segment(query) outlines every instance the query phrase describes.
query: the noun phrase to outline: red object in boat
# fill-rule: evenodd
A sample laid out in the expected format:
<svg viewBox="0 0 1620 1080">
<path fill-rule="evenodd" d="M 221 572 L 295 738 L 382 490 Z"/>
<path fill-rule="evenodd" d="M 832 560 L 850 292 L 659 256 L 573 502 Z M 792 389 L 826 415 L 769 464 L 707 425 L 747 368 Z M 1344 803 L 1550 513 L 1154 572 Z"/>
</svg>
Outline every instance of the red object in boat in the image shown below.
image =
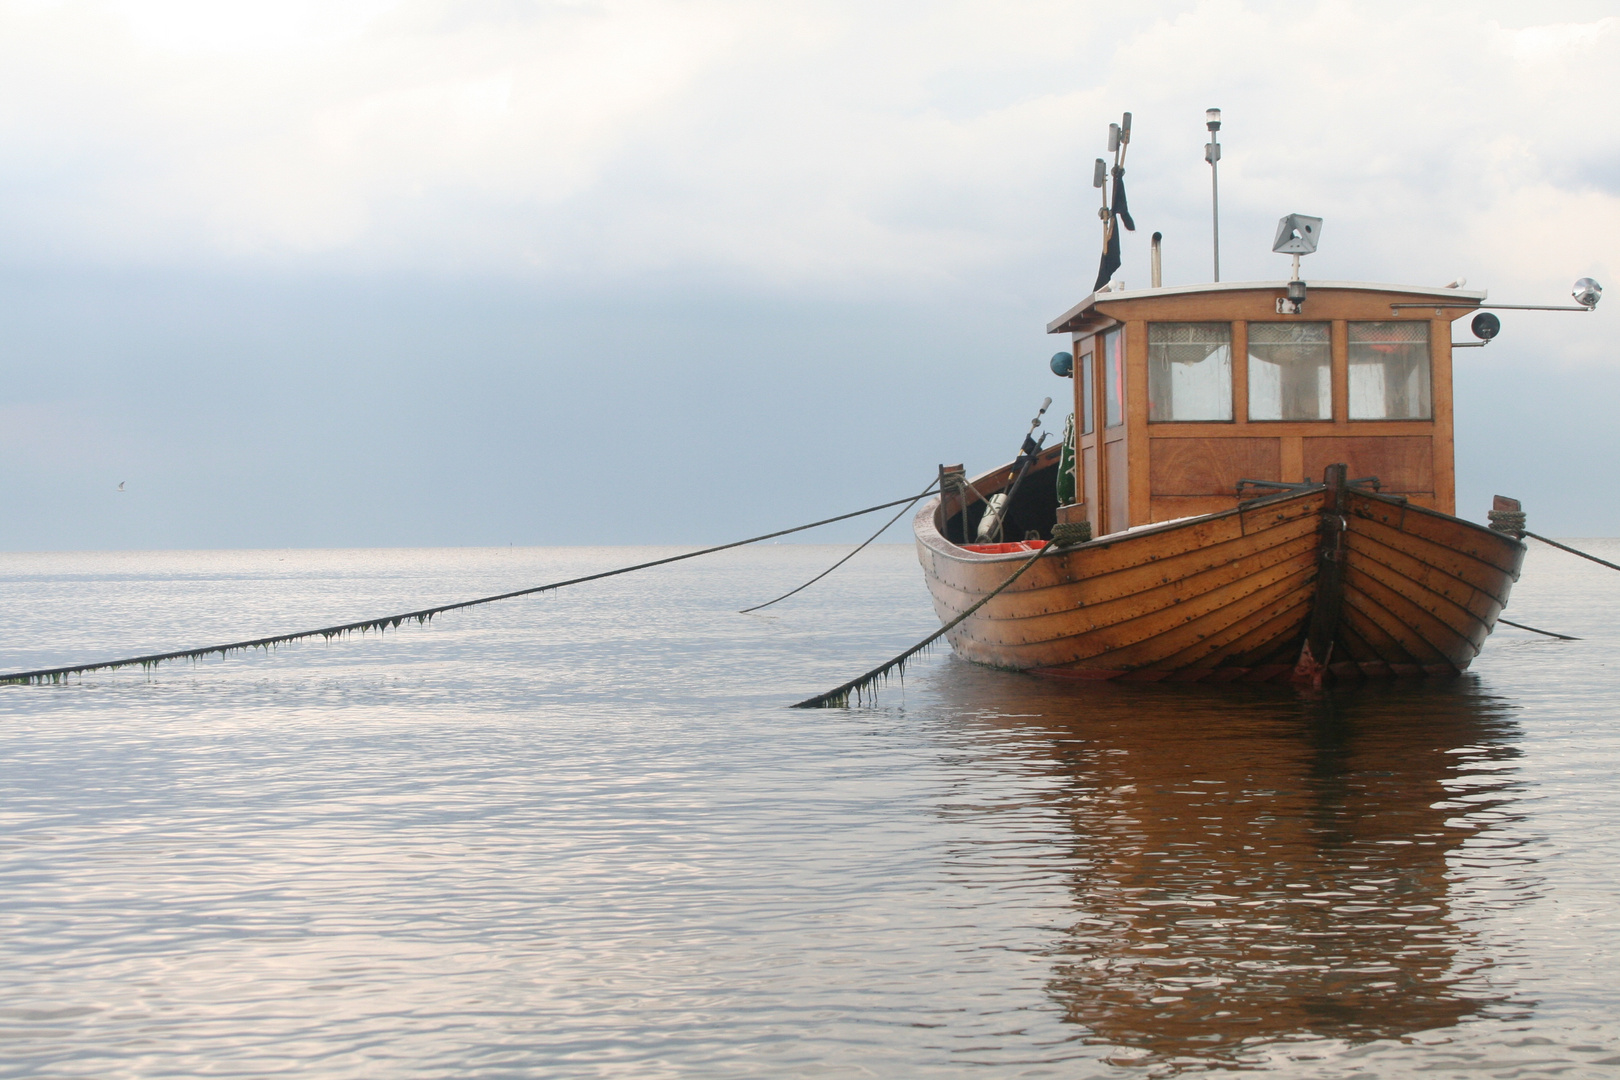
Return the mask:
<svg viewBox="0 0 1620 1080">
<path fill-rule="evenodd" d="M 1048 541 L 1042 540 L 990 544 L 974 544 L 962 545 L 964 550 L 980 554 L 1003 554 L 1028 553 L 1044 548 Z"/>
</svg>

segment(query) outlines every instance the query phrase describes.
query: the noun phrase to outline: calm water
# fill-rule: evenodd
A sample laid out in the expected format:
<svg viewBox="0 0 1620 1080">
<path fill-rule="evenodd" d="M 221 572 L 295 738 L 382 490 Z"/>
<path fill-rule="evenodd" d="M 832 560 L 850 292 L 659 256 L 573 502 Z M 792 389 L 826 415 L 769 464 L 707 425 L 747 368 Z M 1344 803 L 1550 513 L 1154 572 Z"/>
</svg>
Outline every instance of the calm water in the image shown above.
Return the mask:
<svg viewBox="0 0 1620 1080">
<path fill-rule="evenodd" d="M 1620 1076 L 1620 632 L 1620 574 L 1534 548 L 1509 616 L 1585 638 L 1561 643 L 1504 629 L 1467 678 L 1302 695 L 1286 688 L 1060 686 L 932 655 L 863 710 L 803 712 L 783 708 L 900 650 L 935 626 L 910 547 L 874 548 L 810 591 L 758 616 L 734 613 L 809 577 L 844 549 L 776 545 L 442 617 L 429 626 L 35 688 L 0 687 L 0 1076 L 1140 1077 L 1239 1069 L 1291 1077 Z M 0 667 L 11 670 L 306 627 L 516 587 L 646 558 L 648 549 L 477 550 L 0 555 Z M 1587 542 L 1620 559 L 1620 541 Z"/>
</svg>

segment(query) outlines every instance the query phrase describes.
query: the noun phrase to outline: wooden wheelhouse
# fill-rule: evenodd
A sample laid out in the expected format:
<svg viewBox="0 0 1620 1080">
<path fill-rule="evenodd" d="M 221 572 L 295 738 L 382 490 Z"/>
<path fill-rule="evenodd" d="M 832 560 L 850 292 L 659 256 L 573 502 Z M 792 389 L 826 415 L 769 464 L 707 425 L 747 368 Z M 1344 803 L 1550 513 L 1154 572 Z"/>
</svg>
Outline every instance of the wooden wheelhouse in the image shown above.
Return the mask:
<svg viewBox="0 0 1620 1080">
<path fill-rule="evenodd" d="M 1295 483 L 1321 480 L 1328 464 L 1345 463 L 1351 479 L 1377 478 L 1377 490 L 1447 514 L 1455 513 L 1451 323 L 1479 306 L 1484 293 L 1357 283 L 1313 282 L 1303 303 L 1290 303 L 1285 282 L 1198 285 L 1095 293 L 1047 326 L 1073 338 L 1076 438 L 1074 503 L 1058 508 L 1058 521 L 1090 523 L 1097 537 L 1142 525 L 1230 509 L 1262 490 L 1239 482 Z"/>
</svg>

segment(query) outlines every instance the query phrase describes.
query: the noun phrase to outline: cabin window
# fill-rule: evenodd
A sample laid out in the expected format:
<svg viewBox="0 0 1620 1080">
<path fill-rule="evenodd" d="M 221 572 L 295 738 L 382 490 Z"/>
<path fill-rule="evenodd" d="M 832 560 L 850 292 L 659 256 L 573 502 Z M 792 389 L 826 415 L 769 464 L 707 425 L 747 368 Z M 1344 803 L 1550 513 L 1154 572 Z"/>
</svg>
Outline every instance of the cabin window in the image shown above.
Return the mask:
<svg viewBox="0 0 1620 1080">
<path fill-rule="evenodd" d="M 1349 418 L 1353 420 L 1388 419 L 1429 419 L 1431 415 L 1429 324 L 1417 321 L 1383 321 L 1379 322 L 1350 322 L 1348 328 Z"/>
<path fill-rule="evenodd" d="M 1080 434 L 1087 435 L 1094 431 L 1095 424 L 1094 401 L 1094 353 L 1088 352 L 1081 355 L 1079 376 L 1081 389 L 1080 394 Z"/>
<path fill-rule="evenodd" d="M 1249 419 L 1256 421 L 1290 420 L 1295 421 L 1328 420 L 1332 419 L 1331 376 L 1331 323 L 1250 323 L 1248 327 Z"/>
<path fill-rule="evenodd" d="M 1106 333 L 1103 338 L 1103 362 L 1105 370 L 1105 426 L 1110 428 L 1122 425 L 1124 420 L 1123 400 L 1124 384 L 1124 368 L 1123 337 L 1118 329 Z"/>
<path fill-rule="evenodd" d="M 1152 323 L 1148 328 L 1149 421 L 1229 421 L 1233 418 L 1231 372 L 1231 324 L 1212 323 Z"/>
</svg>

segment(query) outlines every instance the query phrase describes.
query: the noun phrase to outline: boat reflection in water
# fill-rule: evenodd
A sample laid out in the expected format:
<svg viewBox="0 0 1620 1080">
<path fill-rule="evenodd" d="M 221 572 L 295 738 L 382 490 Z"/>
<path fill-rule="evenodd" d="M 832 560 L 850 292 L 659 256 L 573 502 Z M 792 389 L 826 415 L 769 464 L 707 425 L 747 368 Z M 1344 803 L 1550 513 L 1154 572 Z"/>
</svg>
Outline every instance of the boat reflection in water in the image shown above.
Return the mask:
<svg viewBox="0 0 1620 1080">
<path fill-rule="evenodd" d="M 1491 961 L 1460 922 L 1463 893 L 1469 918 L 1497 912 L 1524 896 L 1524 851 L 1513 842 L 1517 729 L 1509 705 L 1484 693 L 1473 679 L 1382 687 L 1370 684 L 1313 698 L 1264 690 L 1090 686 L 1082 696 L 1037 679 L 955 665 L 940 683 L 954 705 L 965 706 L 1054 782 L 1048 806 L 1065 816 L 1074 848 L 1073 913 L 1055 945 L 1049 991 L 1069 1020 L 1088 1029 L 1085 1041 L 1119 1046 L 1116 1059 L 1151 1064 L 1241 1062 L 1268 1043 L 1308 1036 L 1364 1042 L 1449 1027 L 1471 1016 L 1518 1009 L 1486 976 Z M 995 706 L 974 711 L 973 698 Z"/>
</svg>

